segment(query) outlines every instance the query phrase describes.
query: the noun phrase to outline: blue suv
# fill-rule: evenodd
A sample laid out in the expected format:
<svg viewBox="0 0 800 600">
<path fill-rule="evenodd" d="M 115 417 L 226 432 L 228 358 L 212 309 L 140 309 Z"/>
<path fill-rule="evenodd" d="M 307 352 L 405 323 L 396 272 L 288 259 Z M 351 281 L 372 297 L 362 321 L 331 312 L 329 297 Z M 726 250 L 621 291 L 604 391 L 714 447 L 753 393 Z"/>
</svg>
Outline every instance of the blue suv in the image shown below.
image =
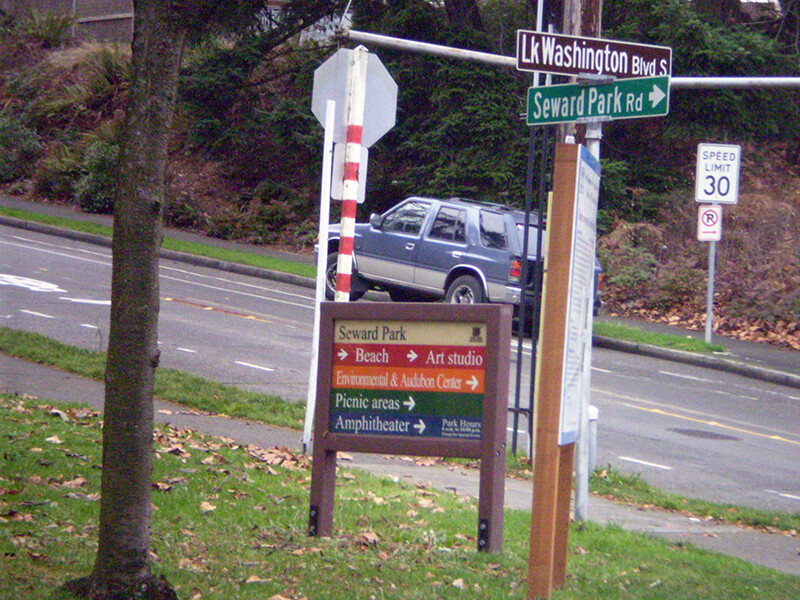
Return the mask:
<svg viewBox="0 0 800 600">
<path fill-rule="evenodd" d="M 369 223 L 355 224 L 351 300 L 356 300 L 369 290 L 386 291 L 393 301 L 443 300 L 453 303 L 473 303 L 496 302 L 519 304 L 521 292 L 523 212 L 502 206 L 458 198 L 444 200 L 419 197 L 410 197 L 381 215 L 372 213 Z M 338 253 L 339 229 L 335 226 L 329 231 L 326 296 L 330 299 L 334 296 Z M 538 219 L 532 214 L 528 258 L 535 259 Z"/>
</svg>

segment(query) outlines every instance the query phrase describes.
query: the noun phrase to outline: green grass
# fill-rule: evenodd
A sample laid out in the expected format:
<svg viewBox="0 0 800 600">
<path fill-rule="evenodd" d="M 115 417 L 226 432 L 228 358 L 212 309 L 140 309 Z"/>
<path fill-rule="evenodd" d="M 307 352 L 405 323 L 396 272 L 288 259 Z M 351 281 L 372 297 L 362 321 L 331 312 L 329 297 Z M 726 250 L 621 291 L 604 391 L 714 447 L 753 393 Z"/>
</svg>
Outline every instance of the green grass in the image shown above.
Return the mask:
<svg viewBox="0 0 800 600">
<path fill-rule="evenodd" d="M 690 352 L 703 353 L 724 352 L 724 348 L 717 344 L 709 344 L 694 337 L 660 333 L 645 331 L 639 328 L 623 324 L 595 320 L 593 327 L 594 335 L 643 344 Z"/>
<path fill-rule="evenodd" d="M 304 406 L 300 403 L 285 401 L 278 397 L 248 391 L 214 382 L 203 378 L 171 369 L 159 368 L 156 373 L 154 394 L 157 398 L 207 412 L 258 421 L 267 421 L 273 425 L 301 429 L 304 421 Z M 78 375 L 97 380 L 104 380 L 106 357 L 105 353 L 70 346 L 35 333 L 0 327 L 0 352 L 42 364 L 53 366 Z"/>
<path fill-rule="evenodd" d="M 531 513 L 509 510 L 505 512 L 504 552 L 490 555 L 476 553 L 477 510 L 475 500 L 419 486 L 402 485 L 355 470 L 339 469 L 332 538 L 307 537 L 310 471 L 307 460 L 285 449 L 263 449 L 205 436 L 189 430 L 160 426 L 155 433 L 152 545 L 154 571 L 168 578 L 182 599 L 245 600 L 283 597 L 289 599 L 425 599 L 472 598 L 525 599 Z M 54 405 L 44 400 L 0 395 L 0 550 L 1 598 L 60 599 L 53 591 L 66 581 L 89 574 L 96 553 L 101 451 L 100 414 L 79 405 Z M 571 527 L 566 586 L 552 595 L 555 600 L 694 600 L 702 598 L 791 600 L 800 597 L 800 579 L 722 555 L 589 522 Z"/>
<path fill-rule="evenodd" d="M 610 467 L 599 469 L 590 478 L 590 492 L 617 501 L 645 506 L 654 506 L 673 511 L 685 512 L 701 517 L 715 520 L 771 530 L 794 532 L 800 531 L 800 513 L 787 513 L 775 511 L 767 511 L 740 507 L 728 504 L 720 504 L 689 498 L 676 494 L 665 492 L 649 484 L 638 475 L 626 475 Z"/>
<path fill-rule="evenodd" d="M 174 238 L 166 233 L 161 247 L 166 249 L 249 266 L 311 278 L 315 278 L 316 266 L 287 260 L 276 257 L 253 254 Z M 110 238 L 112 234 L 111 227 L 96 223 L 49 216 L 23 210 L 0 206 L 0 214 L 24 220 L 31 221 Z"/>
</svg>

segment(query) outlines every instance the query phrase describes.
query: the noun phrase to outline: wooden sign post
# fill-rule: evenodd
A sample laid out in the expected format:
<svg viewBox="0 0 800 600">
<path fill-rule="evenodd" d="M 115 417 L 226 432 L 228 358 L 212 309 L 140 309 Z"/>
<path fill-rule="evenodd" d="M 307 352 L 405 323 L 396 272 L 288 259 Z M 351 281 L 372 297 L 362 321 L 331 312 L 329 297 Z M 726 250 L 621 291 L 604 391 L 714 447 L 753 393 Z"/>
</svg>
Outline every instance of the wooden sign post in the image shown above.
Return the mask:
<svg viewBox="0 0 800 600">
<path fill-rule="evenodd" d="M 600 176 L 599 162 L 581 145 L 558 144 L 556 150 L 553 194 L 548 221 L 548 245 L 536 382 L 537 418 L 532 521 L 528 582 L 528 599 L 549 598 L 554 588 L 562 587 L 566 579 L 566 563 L 574 451 L 579 425 L 583 387 L 589 383 L 584 376 L 584 364 L 589 356 L 586 345 L 591 343 L 590 327 L 592 311 L 597 201 Z"/>
<path fill-rule="evenodd" d="M 337 451 L 406 455 L 480 458 L 480 490 L 478 512 L 478 551 L 499 552 L 502 548 L 503 510 L 505 475 L 506 435 L 512 308 L 508 305 L 465 305 L 437 304 L 423 305 L 407 303 L 321 303 L 320 348 L 309 521 L 309 535 L 331 536 L 332 532 Z"/>
</svg>

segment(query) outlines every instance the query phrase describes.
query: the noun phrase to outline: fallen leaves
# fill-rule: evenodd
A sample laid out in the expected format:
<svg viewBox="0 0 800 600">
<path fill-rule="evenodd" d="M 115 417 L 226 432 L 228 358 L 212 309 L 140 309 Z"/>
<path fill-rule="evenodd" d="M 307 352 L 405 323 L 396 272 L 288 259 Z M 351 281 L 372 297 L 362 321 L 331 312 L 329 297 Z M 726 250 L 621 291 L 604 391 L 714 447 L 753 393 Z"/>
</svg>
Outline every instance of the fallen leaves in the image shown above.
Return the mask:
<svg viewBox="0 0 800 600">
<path fill-rule="evenodd" d="M 309 459 L 305 456 L 296 454 L 288 448 L 275 446 L 266 449 L 251 444 L 247 449 L 250 455 L 257 460 L 271 466 L 280 466 L 289 470 L 309 470 L 310 466 Z"/>
</svg>

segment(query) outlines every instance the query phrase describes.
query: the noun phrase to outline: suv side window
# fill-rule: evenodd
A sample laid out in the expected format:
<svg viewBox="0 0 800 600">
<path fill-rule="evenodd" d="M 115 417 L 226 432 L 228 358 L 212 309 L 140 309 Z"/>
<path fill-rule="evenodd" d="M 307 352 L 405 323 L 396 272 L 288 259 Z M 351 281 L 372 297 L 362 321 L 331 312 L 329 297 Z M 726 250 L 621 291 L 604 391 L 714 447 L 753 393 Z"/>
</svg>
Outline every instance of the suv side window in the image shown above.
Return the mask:
<svg viewBox="0 0 800 600">
<path fill-rule="evenodd" d="M 465 242 L 466 238 L 465 233 L 466 214 L 464 210 L 451 207 L 442 207 L 439 212 L 431 228 L 429 237 L 443 240 L 459 242 Z"/>
<path fill-rule="evenodd" d="M 427 214 L 430 209 L 430 204 L 425 202 L 409 201 L 396 210 L 391 212 L 384 217 L 381 228 L 383 231 L 404 233 L 411 234 L 419 234 L 423 223 Z"/>
<path fill-rule="evenodd" d="M 488 248 L 495 249 L 506 249 L 508 244 L 506 235 L 504 219 L 502 215 L 497 213 L 484 210 L 480 210 L 480 237 L 482 245 Z"/>
</svg>

